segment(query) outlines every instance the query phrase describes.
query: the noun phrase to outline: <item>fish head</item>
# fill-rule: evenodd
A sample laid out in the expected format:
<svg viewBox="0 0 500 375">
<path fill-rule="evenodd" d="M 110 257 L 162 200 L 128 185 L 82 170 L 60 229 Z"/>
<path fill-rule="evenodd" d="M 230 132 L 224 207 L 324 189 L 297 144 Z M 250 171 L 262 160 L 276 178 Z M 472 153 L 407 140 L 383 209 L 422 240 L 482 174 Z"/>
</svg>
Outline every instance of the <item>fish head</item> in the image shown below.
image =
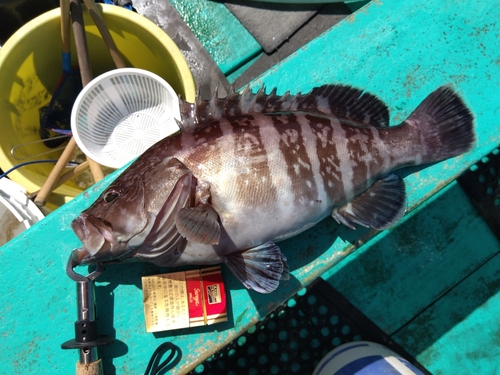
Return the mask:
<svg viewBox="0 0 500 375">
<path fill-rule="evenodd" d="M 175 158 L 171 158 L 137 174 L 132 170 L 127 170 L 105 190 L 92 206 L 82 212 L 71 224 L 73 230 L 83 244 L 83 248 L 75 249 L 72 254 L 72 261 L 74 265 L 123 260 L 136 256 L 139 250 L 147 248 L 149 259 L 152 251 L 156 257 L 162 255 L 169 250 L 180 236 L 175 227 L 175 216 L 180 209 L 190 205 L 193 187 L 191 171 Z M 159 241 L 162 233 L 168 233 L 169 241 Z"/>
<path fill-rule="evenodd" d="M 83 244 L 83 248 L 77 254 L 77 263 L 90 263 L 116 259 L 130 250 L 130 241 L 145 230 L 148 220 L 148 216 L 145 204 L 145 198 L 144 180 L 137 178 L 126 186 L 113 184 L 107 188 L 91 207 L 81 213 L 71 224 L 73 230 Z"/>
</svg>

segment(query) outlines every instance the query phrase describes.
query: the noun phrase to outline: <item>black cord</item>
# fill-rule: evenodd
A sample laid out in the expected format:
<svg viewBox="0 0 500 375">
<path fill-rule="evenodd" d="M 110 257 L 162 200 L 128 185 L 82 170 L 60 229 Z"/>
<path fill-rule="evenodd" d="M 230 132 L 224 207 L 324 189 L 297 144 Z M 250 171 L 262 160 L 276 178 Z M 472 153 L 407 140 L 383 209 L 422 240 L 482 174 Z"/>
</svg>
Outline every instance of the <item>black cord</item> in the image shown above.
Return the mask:
<svg viewBox="0 0 500 375">
<path fill-rule="evenodd" d="M 7 171 L 1 174 L 0 175 L 0 179 L 5 177 L 10 173 L 15 170 L 21 167 L 28 165 L 40 163 L 57 163 L 58 159 L 51 159 L 47 160 L 37 160 L 21 163 L 11 168 Z M 70 166 L 77 165 L 80 163 L 71 162 L 67 165 Z"/>
<path fill-rule="evenodd" d="M 144 375 L 160 375 L 164 374 L 176 366 L 180 361 L 182 357 L 182 353 L 180 348 L 174 344 L 170 342 L 165 342 L 158 347 L 153 354 L 149 362 L 146 370 Z M 168 352 L 169 350 L 170 352 L 168 356 L 165 360 L 160 363 L 160 361 L 163 355 Z"/>
</svg>

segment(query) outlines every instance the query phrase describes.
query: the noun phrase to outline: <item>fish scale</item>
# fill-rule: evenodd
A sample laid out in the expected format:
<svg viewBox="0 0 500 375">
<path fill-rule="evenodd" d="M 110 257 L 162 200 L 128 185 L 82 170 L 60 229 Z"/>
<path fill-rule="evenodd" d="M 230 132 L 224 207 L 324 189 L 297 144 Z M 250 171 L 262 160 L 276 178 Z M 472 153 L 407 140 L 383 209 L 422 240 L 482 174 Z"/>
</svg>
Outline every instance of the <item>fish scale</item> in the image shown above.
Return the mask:
<svg viewBox="0 0 500 375">
<path fill-rule="evenodd" d="M 99 199 L 73 222 L 72 226 L 84 246 L 72 253 L 73 265 L 113 260 L 141 260 L 169 267 L 226 263 L 235 276 L 247 287 L 263 293 L 272 292 L 289 273 L 286 256 L 275 243 L 304 231 L 330 215 L 340 223 L 354 229 L 358 225 L 380 230 L 390 227 L 402 217 L 407 206 L 404 180 L 393 171 L 404 166 L 435 162 L 465 153 L 474 143 L 473 116 L 459 97 L 448 87 L 443 87 L 430 94 L 410 116 L 398 126 L 388 127 L 389 117 L 387 106 L 374 96 L 354 88 L 338 85 L 325 85 L 305 94 L 277 96 L 275 89 L 267 96 L 262 89 L 256 95 L 248 91 L 238 94 L 232 90 L 224 100 L 215 96 L 210 100 L 187 103 L 180 99 L 181 131 L 160 141 L 149 149 L 115 180 Z"/>
<path fill-rule="evenodd" d="M 300 116 L 289 117 L 288 127 L 280 124 L 274 123 L 274 127 L 282 134 L 279 146 L 280 151 L 283 155 L 285 163 L 284 168 L 286 168 L 288 177 L 294 187 L 293 190 L 295 200 L 295 204 L 299 204 L 303 206 L 310 205 L 314 200 L 318 202 L 324 200 L 324 189 L 317 177 L 320 171 L 316 146 L 309 124 L 300 120 Z M 287 139 L 290 143 L 283 142 L 282 139 L 287 130 L 292 136 Z M 292 130 L 289 126 L 293 126 Z"/>
</svg>

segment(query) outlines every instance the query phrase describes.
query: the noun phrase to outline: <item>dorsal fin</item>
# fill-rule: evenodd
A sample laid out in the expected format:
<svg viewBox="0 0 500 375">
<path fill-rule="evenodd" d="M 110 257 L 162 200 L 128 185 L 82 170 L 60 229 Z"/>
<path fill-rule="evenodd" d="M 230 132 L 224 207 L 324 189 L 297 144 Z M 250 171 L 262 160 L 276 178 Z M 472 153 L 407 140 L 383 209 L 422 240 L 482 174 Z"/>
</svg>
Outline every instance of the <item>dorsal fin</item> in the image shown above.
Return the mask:
<svg viewBox="0 0 500 375">
<path fill-rule="evenodd" d="M 217 89 L 210 100 L 203 100 L 198 96 L 195 103 L 189 103 L 180 98 L 181 127 L 185 129 L 192 129 L 218 119 L 236 117 L 242 115 L 256 113 L 263 113 L 267 114 L 289 112 L 303 112 L 330 116 L 333 115 L 345 121 L 360 125 L 371 125 L 377 127 L 387 127 L 389 122 L 389 114 L 387 106 L 375 96 L 352 87 L 343 85 L 324 85 L 313 89 L 307 94 L 301 94 L 291 95 L 288 91 L 282 96 L 277 96 L 274 88 L 268 96 L 262 86 L 257 93 L 252 93 L 248 86 L 239 94 L 232 87 L 226 98 L 219 98 Z"/>
</svg>

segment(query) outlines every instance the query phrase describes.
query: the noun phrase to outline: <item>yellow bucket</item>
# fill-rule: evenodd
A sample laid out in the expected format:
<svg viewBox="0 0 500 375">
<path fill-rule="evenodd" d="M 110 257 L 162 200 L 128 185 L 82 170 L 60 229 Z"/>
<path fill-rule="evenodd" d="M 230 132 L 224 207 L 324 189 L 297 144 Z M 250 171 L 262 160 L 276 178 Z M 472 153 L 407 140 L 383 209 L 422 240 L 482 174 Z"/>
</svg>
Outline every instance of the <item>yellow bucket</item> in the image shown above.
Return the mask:
<svg viewBox="0 0 500 375">
<path fill-rule="evenodd" d="M 36 18 L 19 29 L 4 45 L 0 50 L 0 167 L 4 172 L 24 161 L 32 160 L 31 156 L 50 151 L 42 142 L 27 144 L 39 140 L 39 109 L 49 102 L 61 76 L 62 72 L 60 33 L 60 9 L 54 9 Z M 103 17 L 127 66 L 141 68 L 155 73 L 167 81 L 175 91 L 189 101 L 194 101 L 196 92 L 195 83 L 188 66 L 178 47 L 159 27 L 139 14 L 116 6 L 99 4 Z M 84 20 L 91 64 L 94 77 L 116 68 L 102 39 L 98 30 L 88 12 L 84 9 Z M 50 163 L 26 165 L 10 173 L 9 178 L 21 185 L 30 193 L 40 189 L 53 167 Z M 68 181 L 53 193 L 48 203 L 50 208 L 57 208 L 83 191 L 74 181 Z M 36 158 L 57 159 L 61 151 Z M 72 64 L 77 65 L 76 51 L 73 42 L 72 51 Z M 12 148 L 20 145 L 26 146 L 16 148 L 15 159 L 11 154 Z"/>
</svg>

